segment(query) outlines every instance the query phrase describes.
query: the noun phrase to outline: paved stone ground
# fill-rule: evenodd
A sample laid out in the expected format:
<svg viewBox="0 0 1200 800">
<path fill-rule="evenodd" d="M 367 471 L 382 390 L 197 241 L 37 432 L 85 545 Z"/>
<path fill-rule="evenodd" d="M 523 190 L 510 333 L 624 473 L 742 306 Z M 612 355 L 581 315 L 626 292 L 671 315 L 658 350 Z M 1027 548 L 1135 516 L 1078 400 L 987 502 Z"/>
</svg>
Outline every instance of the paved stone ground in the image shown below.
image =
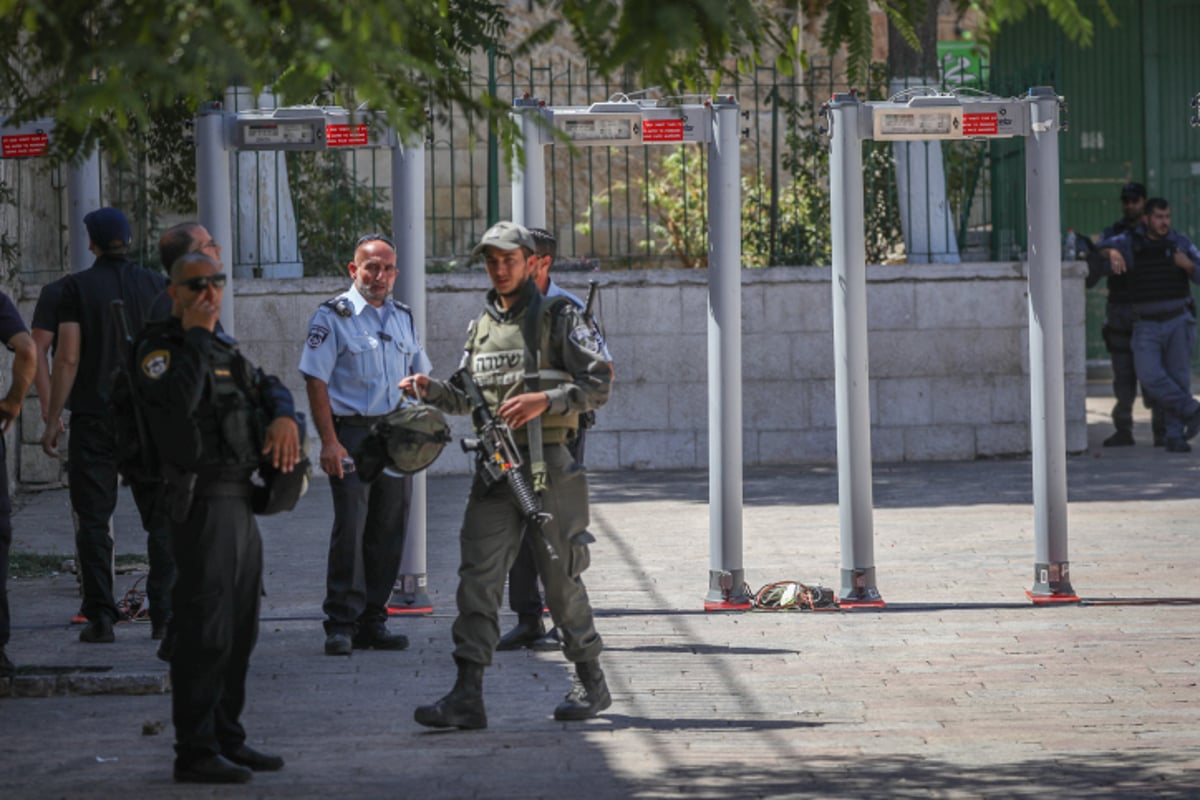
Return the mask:
<svg viewBox="0 0 1200 800">
<path fill-rule="evenodd" d="M 173 785 L 169 701 L 147 625 L 122 624 L 113 645 L 82 645 L 67 620 L 79 602 L 73 575 L 9 582 L 16 627 L 9 652 L 20 666 L 101 666 L 91 685 L 131 693 L 0 699 L 0 798 L 227 797 L 638 798 L 695 797 L 1200 797 L 1200 453 L 1176 456 L 1151 448 L 1145 416 L 1139 417 L 1138 447 L 1104 451 L 1109 399 L 1089 399 L 1090 451 L 1069 459 L 1071 568 L 1081 605 L 1033 607 L 1023 594 L 1034 578 L 1031 471 L 1028 459 L 876 466 L 874 489 L 878 586 L 889 606 L 881 611 L 706 614 L 701 609 L 710 569 L 706 472 L 624 472 L 593 475 L 595 550 L 587 581 L 599 618 L 614 706 L 599 719 L 580 724 L 556 723 L 549 714 L 569 685 L 567 666 L 559 654 L 500 653 L 484 680 L 490 728 L 477 732 L 430 732 L 412 722 L 412 708 L 441 696 L 454 680 L 450 656 L 457 527 L 466 490 L 465 478 L 431 478 L 428 550 L 433 616 L 392 619 L 414 644 L 402 653 L 357 652 L 350 659 L 323 656 L 320 608 L 330 511 L 327 484 L 318 480 L 296 513 L 262 520 L 268 570 L 264 622 L 251 673 L 246 723 L 252 743 L 284 755 L 287 769 L 230 789 Z M 748 469 L 745 482 L 744 563 L 753 587 L 784 578 L 838 586 L 840 557 L 835 468 Z M 72 540 L 65 492 L 23 496 L 15 521 L 18 550 L 68 554 Z M 119 551 L 142 550 L 127 497 L 117 514 Z M 118 578 L 123 589 L 139 576 Z"/>
</svg>

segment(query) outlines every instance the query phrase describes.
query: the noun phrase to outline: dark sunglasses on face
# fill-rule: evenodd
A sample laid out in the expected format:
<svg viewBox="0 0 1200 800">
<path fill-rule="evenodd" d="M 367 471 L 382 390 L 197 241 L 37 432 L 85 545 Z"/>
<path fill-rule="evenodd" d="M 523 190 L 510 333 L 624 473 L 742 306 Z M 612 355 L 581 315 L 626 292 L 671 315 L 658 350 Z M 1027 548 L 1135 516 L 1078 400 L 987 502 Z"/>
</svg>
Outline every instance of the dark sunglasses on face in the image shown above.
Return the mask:
<svg viewBox="0 0 1200 800">
<path fill-rule="evenodd" d="M 175 284 L 187 288 L 193 292 L 199 293 L 205 291 L 211 283 L 214 288 L 221 289 L 226 285 L 227 277 L 225 273 L 219 273 L 208 276 L 201 276 L 179 281 Z"/>
</svg>

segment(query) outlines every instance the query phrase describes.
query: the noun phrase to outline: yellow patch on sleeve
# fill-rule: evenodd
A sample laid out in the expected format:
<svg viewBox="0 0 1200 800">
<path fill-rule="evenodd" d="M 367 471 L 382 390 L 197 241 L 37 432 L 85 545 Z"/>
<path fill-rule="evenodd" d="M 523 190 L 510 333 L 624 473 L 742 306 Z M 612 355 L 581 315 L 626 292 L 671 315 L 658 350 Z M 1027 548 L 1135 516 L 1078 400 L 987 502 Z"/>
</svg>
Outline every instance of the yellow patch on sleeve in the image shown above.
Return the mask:
<svg viewBox="0 0 1200 800">
<path fill-rule="evenodd" d="M 141 362 L 141 370 L 147 377 L 153 380 L 158 380 L 165 374 L 169 367 L 170 361 L 170 352 L 167 350 L 155 350 L 146 355 Z"/>
</svg>

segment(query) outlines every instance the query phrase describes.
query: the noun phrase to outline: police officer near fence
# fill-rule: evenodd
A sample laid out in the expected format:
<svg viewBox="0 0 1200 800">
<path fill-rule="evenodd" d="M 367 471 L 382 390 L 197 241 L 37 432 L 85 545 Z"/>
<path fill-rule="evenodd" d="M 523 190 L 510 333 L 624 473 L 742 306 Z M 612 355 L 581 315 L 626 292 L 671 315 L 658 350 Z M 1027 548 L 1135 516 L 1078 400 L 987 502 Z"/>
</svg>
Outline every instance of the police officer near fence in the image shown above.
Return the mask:
<svg viewBox="0 0 1200 800">
<path fill-rule="evenodd" d="M 176 735 L 174 777 L 177 782 L 240 783 L 251 779 L 253 771 L 281 770 L 284 759 L 248 747 L 241 722 L 249 658 L 257 638 L 262 579 L 262 544 L 254 516 L 252 474 L 265 463 L 282 475 L 291 473 L 301 459 L 300 429 L 290 393 L 279 380 L 253 368 L 229 337 L 216 332 L 226 278 L 218 263 L 201 252 L 185 254 L 172 265 L 168 292 L 173 305 L 168 321 L 149 324 L 134 342 L 135 387 L 169 488 L 166 498 L 172 521 L 172 540 L 180 570 L 174 593 L 174 650 L 171 656 L 172 714 Z"/>
<path fill-rule="evenodd" d="M 399 405 L 403 396 L 398 386 L 401 379 L 417 372 L 429 372 L 432 366 L 420 343 L 410 309 L 391 297 L 398 272 L 395 245 L 389 237 L 375 233 L 360 237 L 348 269 L 352 284 L 345 292 L 321 304 L 310 321 L 299 367 L 304 376 L 312 417 L 321 441 L 320 465 L 329 478 L 334 509 L 323 610 L 326 615 L 324 653 L 349 656 L 353 649 L 401 650 L 409 646 L 407 637 L 387 631 L 387 604 L 399 570 L 411 493 L 411 478 L 388 469 L 370 481 L 354 469 L 353 454 L 359 451 L 371 429 Z"/>
<path fill-rule="evenodd" d="M 1086 282 L 1089 288 L 1106 276 L 1107 296 L 1105 319 L 1102 331 L 1105 344 L 1110 355 L 1115 404 L 1110 414 L 1116 431 L 1102 442 L 1104 447 L 1134 446 L 1132 409 L 1139 389 L 1131 345 L 1135 315 L 1133 310 L 1132 291 L 1128 274 L 1113 274 L 1107 261 L 1099 252 L 1088 253 L 1089 276 Z M 1120 194 L 1122 216 L 1102 231 L 1099 241 L 1105 241 L 1135 228 L 1143 222 L 1147 191 L 1141 183 L 1129 182 L 1122 187 Z M 1165 427 L 1163 415 L 1143 390 L 1143 400 L 1151 410 L 1153 443 L 1156 447 L 1165 445 Z"/>
<path fill-rule="evenodd" d="M 452 629 L 458 675 L 454 688 L 437 702 L 415 709 L 415 721 L 430 727 L 484 728 L 487 722 L 482 693 L 483 669 L 490 663 L 499 637 L 499 615 L 505 576 L 514 560 L 527 524 L 537 525 L 535 552 L 552 618 L 560 630 L 567 659 L 575 664 L 577 681 L 553 713 L 557 720 L 578 720 L 593 717 L 612 703 L 598 658 L 603 647 L 581 575 L 589 564 L 588 489 L 585 473 L 575 465 L 566 445 L 577 428 L 579 415 L 605 404 L 613 377 L 593 327 L 570 302 L 544 300 L 533 279 L 536 268 L 533 239 L 523 226 L 507 221 L 490 227 L 472 253 L 483 256 L 493 288 L 487 295 L 484 312 L 473 323 L 465 349 L 464 366 L 479 386 L 489 411 L 513 431 L 520 453 L 522 474 L 539 493 L 543 512 L 540 523 L 529 522 L 514 496 L 512 480 L 489 482 L 480 463 L 467 503 L 460 535 L 458 615 Z M 449 413 L 465 414 L 473 409 L 461 385 L 420 374 L 403 380 L 402 387 Z"/>
<path fill-rule="evenodd" d="M 50 401 L 41 444 L 46 453 L 57 458 L 62 412 L 68 406 L 71 411 L 67 466 L 70 499 L 76 525 L 76 547 L 84 597 L 83 611 L 88 621 L 79 637 L 82 642 L 105 643 L 114 641 L 113 625 L 120 617 L 113 594 L 113 535 L 109 524 L 118 499 L 117 431 L 111 405 L 112 373 L 119 362 L 121 346 L 112 316 L 112 301 L 122 301 L 131 331 L 138 331 L 145 321 L 166 317 L 169 307 L 163 276 L 128 259 L 132 229 L 121 210 L 105 207 L 84 216 L 91 250 L 98 257 L 90 269 L 70 276 L 64 285 L 58 308 L 57 344 L 52 367 Z M 168 525 L 157 504 L 160 485 L 143 477 L 129 482 L 147 537 L 149 572 L 146 585 L 152 638 L 163 639 L 171 612 L 171 589 L 175 576 Z"/>
<path fill-rule="evenodd" d="M 1152 401 L 1164 414 L 1167 453 L 1190 453 L 1188 441 L 1200 433 L 1200 404 L 1191 393 L 1191 364 L 1195 335 L 1195 319 L 1190 284 L 1200 282 L 1200 251 L 1188 238 L 1171 228 L 1171 210 L 1166 199 L 1159 197 L 1146 200 L 1144 221 L 1135 227 L 1101 242 L 1102 253 L 1108 258 L 1113 274 L 1128 276 L 1134 319 L 1130 344 L 1137 378 Z"/>
</svg>

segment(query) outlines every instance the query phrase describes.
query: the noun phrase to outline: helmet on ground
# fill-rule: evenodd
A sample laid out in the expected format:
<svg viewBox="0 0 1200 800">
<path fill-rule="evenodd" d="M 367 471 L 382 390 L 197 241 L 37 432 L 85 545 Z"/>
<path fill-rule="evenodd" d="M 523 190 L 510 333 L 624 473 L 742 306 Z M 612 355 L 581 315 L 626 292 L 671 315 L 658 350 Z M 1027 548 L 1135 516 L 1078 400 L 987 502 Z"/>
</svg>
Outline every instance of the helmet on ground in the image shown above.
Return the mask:
<svg viewBox="0 0 1200 800">
<path fill-rule="evenodd" d="M 371 431 L 354 456 L 360 477 L 368 481 L 373 480 L 383 469 L 388 468 L 404 474 L 413 474 L 425 469 L 436 460 L 447 443 L 452 440 L 450 428 L 442 412 L 435 407 L 421 403 L 407 402 L 400 405 L 383 419 L 373 425 Z"/>
</svg>

